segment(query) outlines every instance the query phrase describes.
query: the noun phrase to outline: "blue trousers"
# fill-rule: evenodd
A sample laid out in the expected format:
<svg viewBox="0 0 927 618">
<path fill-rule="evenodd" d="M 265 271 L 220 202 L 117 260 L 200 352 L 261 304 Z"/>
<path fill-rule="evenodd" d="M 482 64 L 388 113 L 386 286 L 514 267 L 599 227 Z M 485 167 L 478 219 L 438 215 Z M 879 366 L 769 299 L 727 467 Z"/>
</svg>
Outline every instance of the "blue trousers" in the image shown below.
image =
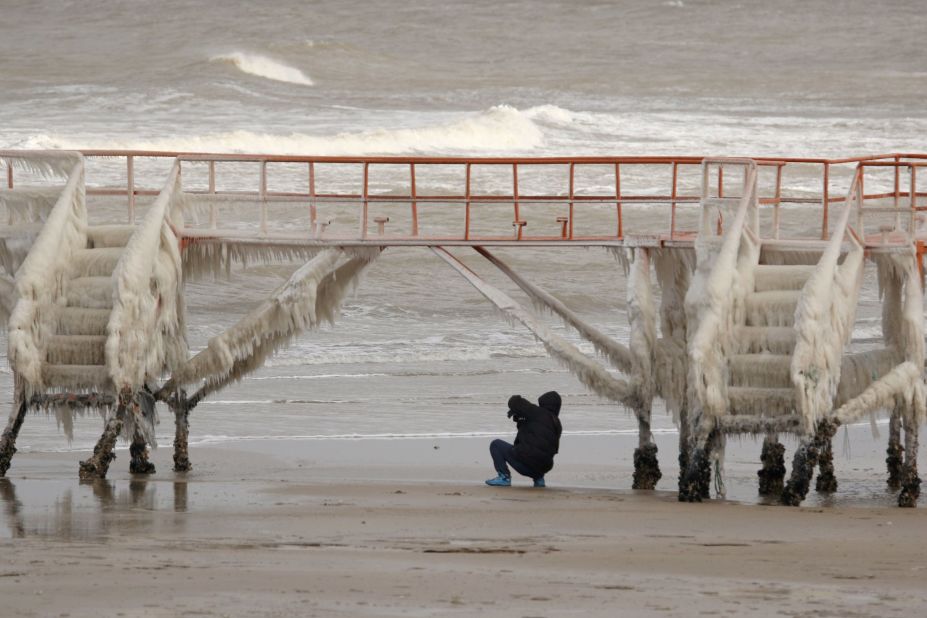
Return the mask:
<svg viewBox="0 0 927 618">
<path fill-rule="evenodd" d="M 491 442 L 489 450 L 496 470 L 499 474 L 510 477 L 511 473 L 508 467 L 509 464 L 521 475 L 534 479 L 539 478 L 543 478 L 543 475 L 537 475 L 524 464 L 515 458 L 513 454 L 514 449 L 513 445 L 500 439 L 496 439 Z"/>
</svg>

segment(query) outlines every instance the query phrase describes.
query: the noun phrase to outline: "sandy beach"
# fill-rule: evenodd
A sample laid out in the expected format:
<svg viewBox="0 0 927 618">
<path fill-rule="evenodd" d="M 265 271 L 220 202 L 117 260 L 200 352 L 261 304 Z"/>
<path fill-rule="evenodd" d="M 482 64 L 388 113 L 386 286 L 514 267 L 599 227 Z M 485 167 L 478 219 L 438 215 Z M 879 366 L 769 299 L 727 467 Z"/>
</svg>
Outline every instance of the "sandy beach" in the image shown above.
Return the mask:
<svg viewBox="0 0 927 618">
<path fill-rule="evenodd" d="M 3 560 L 0 576 L 4 616 L 466 616 L 667 615 L 887 616 L 914 613 L 927 603 L 924 511 L 891 507 L 891 495 L 881 496 L 853 479 L 870 475 L 857 455 L 837 467 L 845 488 L 828 502 L 813 495 L 802 509 L 756 504 L 749 457 L 756 445 L 745 443 L 729 449 L 728 492 L 746 499 L 680 505 L 673 490 L 676 468 L 666 460 L 661 492 L 632 492 L 622 437 L 574 437 L 568 441 L 546 490 L 535 490 L 522 478 L 511 488 L 486 488 L 481 482 L 489 473 L 482 439 L 250 441 L 193 449 L 195 470 L 186 476 L 170 472 L 170 448 L 153 452 L 159 472 L 148 479 L 127 474 L 127 454 L 122 450 L 106 481 L 81 486 L 75 478 L 79 453 L 21 453 L 0 488 Z"/>
</svg>

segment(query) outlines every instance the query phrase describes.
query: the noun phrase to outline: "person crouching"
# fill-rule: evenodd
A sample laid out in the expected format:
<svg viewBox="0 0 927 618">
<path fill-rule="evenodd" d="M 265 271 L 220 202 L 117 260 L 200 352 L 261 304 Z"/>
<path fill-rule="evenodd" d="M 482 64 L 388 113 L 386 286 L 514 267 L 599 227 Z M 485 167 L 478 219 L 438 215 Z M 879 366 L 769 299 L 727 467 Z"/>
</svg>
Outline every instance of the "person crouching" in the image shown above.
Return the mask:
<svg viewBox="0 0 927 618">
<path fill-rule="evenodd" d="M 490 444 L 490 453 L 498 476 L 485 481 L 487 485 L 501 487 L 511 486 L 511 473 L 508 466 L 511 465 L 519 474 L 533 479 L 534 487 L 545 487 L 544 475 L 553 468 L 553 460 L 558 451 L 562 428 L 559 416 L 561 405 L 561 396 L 555 391 L 550 391 L 540 396 L 537 406 L 533 404 L 519 395 L 512 396 L 508 402 L 508 416 L 516 423 L 518 431 L 513 445 L 498 438 Z"/>
</svg>

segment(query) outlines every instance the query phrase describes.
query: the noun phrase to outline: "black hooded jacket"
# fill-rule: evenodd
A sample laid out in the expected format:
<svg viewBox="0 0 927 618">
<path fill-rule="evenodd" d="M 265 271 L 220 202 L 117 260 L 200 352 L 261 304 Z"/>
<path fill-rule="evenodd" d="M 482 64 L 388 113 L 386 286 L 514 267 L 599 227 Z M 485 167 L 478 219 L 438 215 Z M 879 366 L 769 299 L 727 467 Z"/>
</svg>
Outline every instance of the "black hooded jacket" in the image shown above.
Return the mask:
<svg viewBox="0 0 927 618">
<path fill-rule="evenodd" d="M 555 390 L 542 395 L 538 401 L 539 407 L 518 395 L 512 396 L 508 403 L 510 416 L 517 422 L 518 431 L 514 444 L 513 456 L 534 472 L 534 478 L 541 477 L 553 468 L 554 455 L 558 453 L 562 427 L 558 417 L 561 405 L 561 397 Z"/>
</svg>

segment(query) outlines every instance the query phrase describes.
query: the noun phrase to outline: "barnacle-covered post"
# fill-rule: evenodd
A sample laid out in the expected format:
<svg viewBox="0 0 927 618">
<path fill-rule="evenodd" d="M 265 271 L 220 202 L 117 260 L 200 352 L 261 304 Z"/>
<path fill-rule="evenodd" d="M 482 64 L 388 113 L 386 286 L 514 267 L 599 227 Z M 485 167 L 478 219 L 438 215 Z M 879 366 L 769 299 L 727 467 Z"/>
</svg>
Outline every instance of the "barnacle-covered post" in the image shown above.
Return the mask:
<svg viewBox="0 0 927 618">
<path fill-rule="evenodd" d="M 818 463 L 822 452 L 829 444 L 838 426 L 833 420 L 824 420 L 819 423 L 813 436 L 802 439 L 793 459 L 793 467 L 791 476 L 780 497 L 780 503 L 789 506 L 798 506 L 805 498 L 809 490 L 815 467 Z"/>
<path fill-rule="evenodd" d="M 888 474 L 887 484 L 890 489 L 898 490 L 901 487 L 904 461 L 904 449 L 901 444 L 902 415 L 902 411 L 897 405 L 892 411 L 889 422 L 889 438 L 886 452 L 887 456 L 885 460 Z"/>
<path fill-rule="evenodd" d="M 0 477 L 4 477 L 11 464 L 12 458 L 16 451 L 15 443 L 27 412 L 28 408 L 28 404 L 21 388 L 17 388 L 14 400 L 14 405 L 7 425 L 0 437 Z"/>
<path fill-rule="evenodd" d="M 148 389 L 143 389 L 137 393 L 137 401 L 142 417 L 147 420 L 146 425 L 136 421 L 132 442 L 130 446 L 130 472 L 134 474 L 152 474 L 156 471 L 155 466 L 149 459 L 148 447 L 149 441 L 153 441 L 153 437 L 145 436 L 144 427 L 154 427 L 155 405 L 155 398 Z"/>
<path fill-rule="evenodd" d="M 107 421 L 102 435 L 94 448 L 93 455 L 79 464 L 79 478 L 86 481 L 105 478 L 110 464 L 116 457 L 114 450 L 117 439 L 122 431 L 128 413 L 131 413 L 130 407 L 135 405 L 135 395 L 129 387 L 123 387 L 119 393 L 116 409 Z"/>
<path fill-rule="evenodd" d="M 759 479 L 758 492 L 760 496 L 775 496 L 782 493 L 786 471 L 784 458 L 785 448 L 781 443 L 776 433 L 771 432 L 766 435 L 764 440 L 761 455 L 762 468 L 757 473 Z"/>
<path fill-rule="evenodd" d="M 918 475 L 917 460 L 918 443 L 919 439 L 918 434 L 919 425 L 916 414 L 912 413 L 906 415 L 903 421 L 904 436 L 905 440 L 904 451 L 905 458 L 901 480 L 901 490 L 898 501 L 900 507 L 914 507 L 920 494 L 921 480 Z"/>
</svg>

